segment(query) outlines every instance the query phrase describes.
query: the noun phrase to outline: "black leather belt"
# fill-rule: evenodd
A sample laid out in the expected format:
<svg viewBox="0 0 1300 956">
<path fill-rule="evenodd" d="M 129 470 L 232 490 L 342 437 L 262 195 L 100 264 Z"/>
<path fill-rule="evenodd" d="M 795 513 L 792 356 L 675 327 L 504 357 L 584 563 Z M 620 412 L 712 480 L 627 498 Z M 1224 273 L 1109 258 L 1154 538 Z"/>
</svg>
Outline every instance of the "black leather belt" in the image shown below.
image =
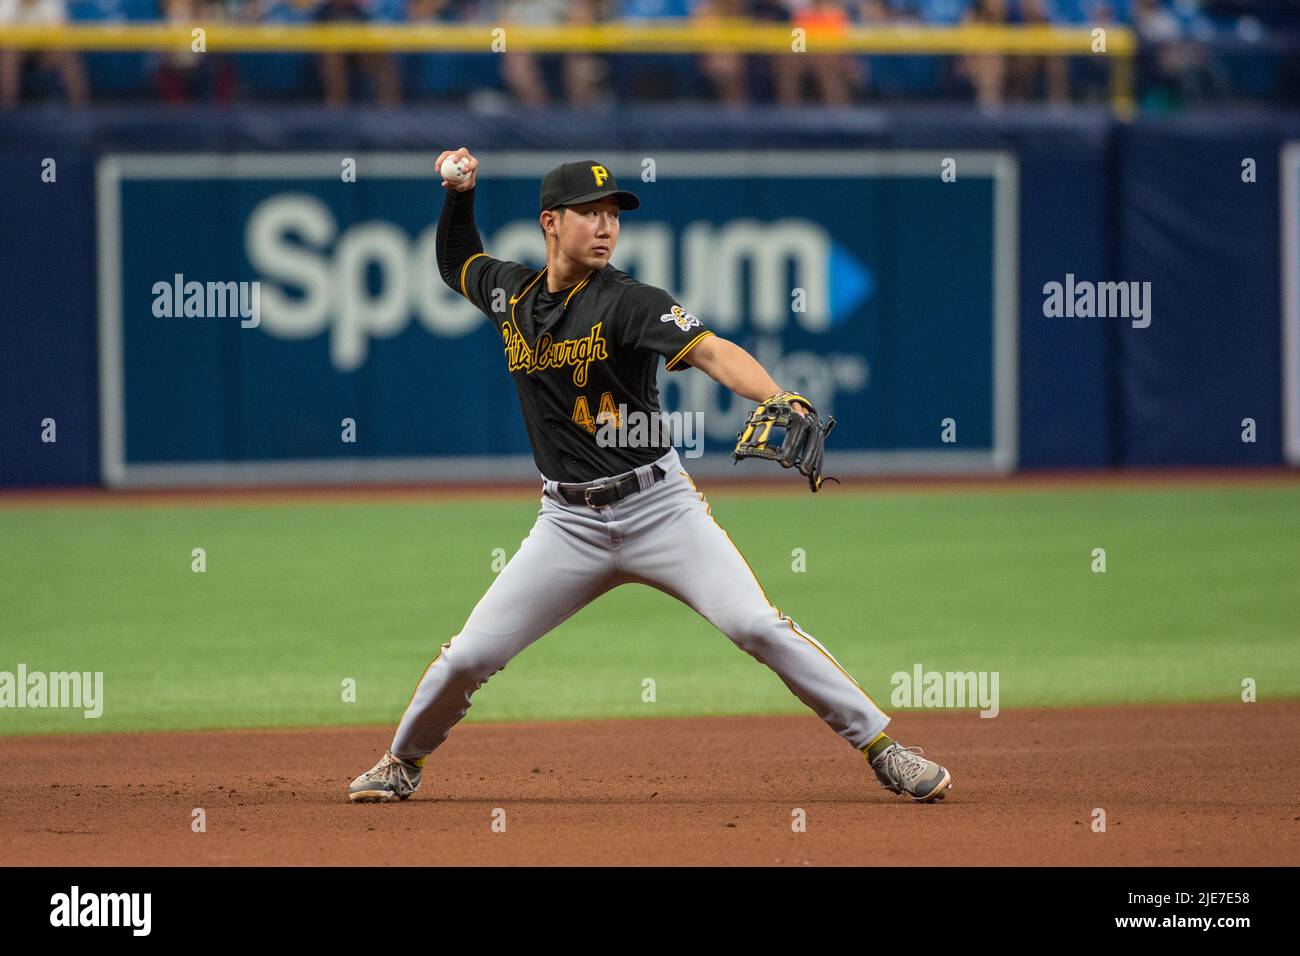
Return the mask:
<svg viewBox="0 0 1300 956">
<path fill-rule="evenodd" d="M 575 505 L 586 505 L 595 508 L 608 506 L 641 490 L 637 474 L 633 471 L 602 482 L 588 483 L 557 483 L 556 491 L 567 503 Z M 651 467 L 652 484 L 663 480 L 668 473 L 657 464 Z"/>
</svg>

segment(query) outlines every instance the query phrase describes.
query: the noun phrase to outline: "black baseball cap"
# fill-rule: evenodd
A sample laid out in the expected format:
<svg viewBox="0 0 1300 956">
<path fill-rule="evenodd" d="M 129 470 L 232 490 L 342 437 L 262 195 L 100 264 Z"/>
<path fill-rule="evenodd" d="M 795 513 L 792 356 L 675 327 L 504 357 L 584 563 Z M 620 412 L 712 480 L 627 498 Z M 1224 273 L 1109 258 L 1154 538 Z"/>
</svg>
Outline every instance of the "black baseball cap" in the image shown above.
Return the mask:
<svg viewBox="0 0 1300 956">
<path fill-rule="evenodd" d="M 635 194 L 618 188 L 615 179 L 606 166 L 593 160 L 562 164 L 548 172 L 542 180 L 540 192 L 540 212 L 562 206 L 573 205 L 610 197 L 616 200 L 620 209 L 633 210 L 639 208 L 639 199 Z"/>
</svg>

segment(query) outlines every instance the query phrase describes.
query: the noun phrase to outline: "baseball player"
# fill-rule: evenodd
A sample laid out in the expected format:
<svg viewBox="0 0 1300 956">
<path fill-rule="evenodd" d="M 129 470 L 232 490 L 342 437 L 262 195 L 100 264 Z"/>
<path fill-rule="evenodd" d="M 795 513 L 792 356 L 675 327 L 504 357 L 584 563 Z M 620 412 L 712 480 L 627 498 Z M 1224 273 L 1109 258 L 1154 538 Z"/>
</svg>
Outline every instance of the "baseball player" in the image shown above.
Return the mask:
<svg viewBox="0 0 1300 956">
<path fill-rule="evenodd" d="M 426 759 L 468 711 L 472 694 L 522 650 L 610 589 L 629 582 L 653 586 L 691 606 L 746 652 L 771 668 L 797 697 L 863 754 L 885 789 L 923 803 L 942 799 L 952 782 L 948 770 L 883 733 L 890 719 L 824 647 L 770 600 L 739 550 L 720 526 L 670 443 L 598 441 L 601 428 L 619 429 L 634 411 L 658 421 L 657 373 L 661 355 L 669 372 L 693 366 L 748 400 L 782 404 L 798 415 L 816 415 L 807 398 L 783 390 L 747 351 L 713 333 L 664 290 L 635 280 L 610 264 L 620 233 L 620 214 L 640 206 L 635 194 L 619 189 L 607 167 L 595 161 L 568 162 L 550 171 L 541 183 L 539 224 L 545 236 L 546 266 L 540 270 L 485 254 L 475 225 L 473 208 L 478 162 L 465 147 L 438 156 L 439 170 L 450 156 L 461 166 L 462 178 L 442 180 L 445 196 L 437 231 L 437 256 L 443 280 L 487 315 L 501 336 L 505 359 L 515 384 L 542 484 L 539 514 L 526 539 L 419 680 L 384 758 L 349 785 L 350 801 L 389 802 L 407 799 L 419 785 Z M 815 492 L 822 481 L 818 473 L 809 479 Z"/>
</svg>

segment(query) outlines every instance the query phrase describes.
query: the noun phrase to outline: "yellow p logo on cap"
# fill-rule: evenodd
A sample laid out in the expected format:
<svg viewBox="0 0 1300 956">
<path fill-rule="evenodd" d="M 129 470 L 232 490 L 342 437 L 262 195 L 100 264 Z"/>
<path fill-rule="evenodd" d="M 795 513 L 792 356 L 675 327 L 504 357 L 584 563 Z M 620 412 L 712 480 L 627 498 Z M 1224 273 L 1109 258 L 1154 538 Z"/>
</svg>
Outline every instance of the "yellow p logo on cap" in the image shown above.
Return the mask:
<svg viewBox="0 0 1300 956">
<path fill-rule="evenodd" d="M 602 186 L 604 182 L 609 176 L 607 169 L 602 165 L 593 165 L 591 168 L 596 186 Z"/>
</svg>

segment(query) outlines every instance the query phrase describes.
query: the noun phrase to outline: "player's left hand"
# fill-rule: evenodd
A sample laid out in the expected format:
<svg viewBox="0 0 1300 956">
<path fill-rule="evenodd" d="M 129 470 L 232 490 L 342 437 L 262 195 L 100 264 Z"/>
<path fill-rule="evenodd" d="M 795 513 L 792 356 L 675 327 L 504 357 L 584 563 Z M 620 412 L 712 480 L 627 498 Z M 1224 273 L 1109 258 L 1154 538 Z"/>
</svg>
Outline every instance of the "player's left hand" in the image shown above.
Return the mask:
<svg viewBox="0 0 1300 956">
<path fill-rule="evenodd" d="M 785 390 L 761 402 L 751 414 L 738 436 L 733 456 L 737 463 L 743 458 L 753 457 L 776 461 L 784 468 L 795 468 L 809 480 L 810 489 L 815 493 L 819 490 L 824 480 L 822 473 L 825 439 L 835 424 L 835 419 L 829 416 L 824 425 L 819 419 L 815 409 L 805 397 Z M 779 428 L 780 446 L 775 446 L 769 440 L 773 428 Z"/>
</svg>

